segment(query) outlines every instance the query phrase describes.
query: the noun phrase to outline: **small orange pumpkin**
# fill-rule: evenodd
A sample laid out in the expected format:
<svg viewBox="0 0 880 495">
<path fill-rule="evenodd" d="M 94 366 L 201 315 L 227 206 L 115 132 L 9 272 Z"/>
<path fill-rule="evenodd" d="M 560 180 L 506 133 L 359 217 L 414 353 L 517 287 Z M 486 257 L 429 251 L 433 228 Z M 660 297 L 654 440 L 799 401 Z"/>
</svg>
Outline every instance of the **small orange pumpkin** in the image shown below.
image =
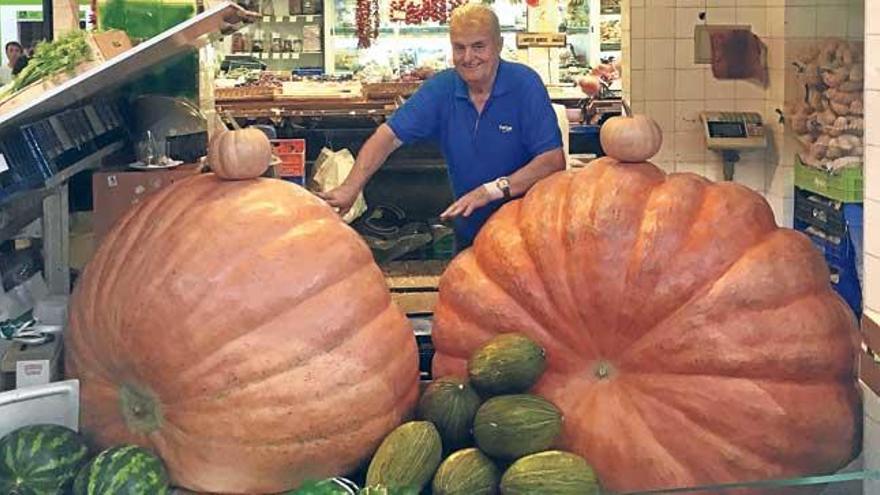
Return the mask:
<svg viewBox="0 0 880 495">
<path fill-rule="evenodd" d="M 605 154 L 620 162 L 637 163 L 643 162 L 654 156 L 660 149 L 663 141 L 662 132 L 658 124 L 648 116 L 639 114 L 634 116 L 625 101 L 623 105 L 624 111 L 622 116 L 612 117 L 603 124 L 600 131 L 600 142 Z"/>
<path fill-rule="evenodd" d="M 236 130 L 225 130 L 214 136 L 209 146 L 208 155 L 208 162 L 214 172 L 219 178 L 227 180 L 237 180 L 257 178 L 264 174 L 270 165 L 272 154 L 271 144 L 266 136 L 262 131 L 252 128 L 247 128 Z"/>
</svg>

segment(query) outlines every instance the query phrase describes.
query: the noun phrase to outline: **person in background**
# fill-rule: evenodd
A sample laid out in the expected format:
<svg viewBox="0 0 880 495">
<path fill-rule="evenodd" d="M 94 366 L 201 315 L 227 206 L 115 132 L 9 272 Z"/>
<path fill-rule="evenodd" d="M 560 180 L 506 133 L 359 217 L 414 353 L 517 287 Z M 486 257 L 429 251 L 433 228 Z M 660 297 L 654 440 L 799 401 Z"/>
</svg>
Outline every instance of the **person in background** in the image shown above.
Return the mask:
<svg viewBox="0 0 880 495">
<path fill-rule="evenodd" d="M 13 77 L 17 75 L 28 63 L 29 59 L 25 54 L 22 45 L 16 41 L 10 41 L 5 46 L 5 51 L 8 61 L 7 66 L 11 71 Z"/>
<path fill-rule="evenodd" d="M 548 93 L 538 74 L 526 65 L 501 60 L 502 40 L 498 18 L 491 8 L 480 4 L 468 3 L 454 10 L 449 25 L 454 69 L 444 70 L 428 80 L 386 123 L 381 125 L 362 147 L 350 174 L 338 187 L 318 195 L 342 214 L 348 211 L 370 178 L 399 146 L 423 140 L 438 141 L 444 156 L 456 200 L 441 214 L 441 220 L 453 219 L 457 249 L 469 247 L 486 220 L 508 199 L 522 195 L 539 180 L 565 167 L 561 135 Z"/>
</svg>

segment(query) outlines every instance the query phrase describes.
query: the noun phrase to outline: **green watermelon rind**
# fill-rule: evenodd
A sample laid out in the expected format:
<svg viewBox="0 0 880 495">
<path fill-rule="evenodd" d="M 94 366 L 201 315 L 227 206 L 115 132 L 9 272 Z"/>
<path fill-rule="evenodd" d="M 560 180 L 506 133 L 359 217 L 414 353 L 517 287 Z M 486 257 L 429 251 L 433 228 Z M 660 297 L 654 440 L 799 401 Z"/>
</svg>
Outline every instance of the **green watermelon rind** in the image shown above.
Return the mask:
<svg viewBox="0 0 880 495">
<path fill-rule="evenodd" d="M 74 495 L 167 495 L 170 491 L 168 474 L 160 458 L 146 449 L 132 445 L 123 445 L 109 448 L 96 456 L 79 476 L 75 483 Z"/>
<path fill-rule="evenodd" d="M 19 428 L 5 435 L 0 441 L 0 493 L 25 493 L 38 495 L 62 493 L 73 479 L 79 467 L 87 461 L 88 449 L 82 437 L 74 431 L 63 426 L 51 424 L 38 424 Z"/>
</svg>

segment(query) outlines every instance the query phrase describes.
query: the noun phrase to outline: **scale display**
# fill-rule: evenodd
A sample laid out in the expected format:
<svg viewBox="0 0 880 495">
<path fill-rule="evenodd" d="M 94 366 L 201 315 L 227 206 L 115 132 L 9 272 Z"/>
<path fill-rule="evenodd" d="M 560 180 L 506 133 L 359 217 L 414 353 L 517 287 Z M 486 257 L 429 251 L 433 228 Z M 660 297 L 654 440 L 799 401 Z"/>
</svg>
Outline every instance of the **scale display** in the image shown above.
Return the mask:
<svg viewBox="0 0 880 495">
<path fill-rule="evenodd" d="M 764 125 L 760 114 L 752 112 L 702 112 L 701 115 L 707 147 L 714 150 L 740 150 L 765 148 L 767 144 Z"/>
</svg>

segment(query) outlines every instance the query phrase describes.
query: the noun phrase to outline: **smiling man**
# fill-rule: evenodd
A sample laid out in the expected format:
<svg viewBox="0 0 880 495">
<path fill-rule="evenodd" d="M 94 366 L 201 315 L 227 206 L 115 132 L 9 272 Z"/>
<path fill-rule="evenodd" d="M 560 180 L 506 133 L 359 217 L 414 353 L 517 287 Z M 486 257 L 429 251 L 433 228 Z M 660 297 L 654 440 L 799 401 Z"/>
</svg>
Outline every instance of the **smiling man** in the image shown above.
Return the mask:
<svg viewBox="0 0 880 495">
<path fill-rule="evenodd" d="M 455 9 L 449 22 L 454 68 L 439 73 L 425 83 L 386 123 L 381 125 L 362 147 L 351 173 L 339 187 L 321 195 L 343 215 L 350 208 L 358 194 L 391 153 L 401 145 L 423 140 L 439 141 L 445 158 L 456 201 L 441 214 L 441 218 L 454 219 L 458 250 L 469 246 L 486 220 L 508 199 L 522 195 L 537 181 L 565 167 L 561 135 L 546 89 L 537 73 L 527 66 L 501 60 L 502 41 L 498 18 L 490 8 L 480 4 L 470 3 Z"/>
</svg>

